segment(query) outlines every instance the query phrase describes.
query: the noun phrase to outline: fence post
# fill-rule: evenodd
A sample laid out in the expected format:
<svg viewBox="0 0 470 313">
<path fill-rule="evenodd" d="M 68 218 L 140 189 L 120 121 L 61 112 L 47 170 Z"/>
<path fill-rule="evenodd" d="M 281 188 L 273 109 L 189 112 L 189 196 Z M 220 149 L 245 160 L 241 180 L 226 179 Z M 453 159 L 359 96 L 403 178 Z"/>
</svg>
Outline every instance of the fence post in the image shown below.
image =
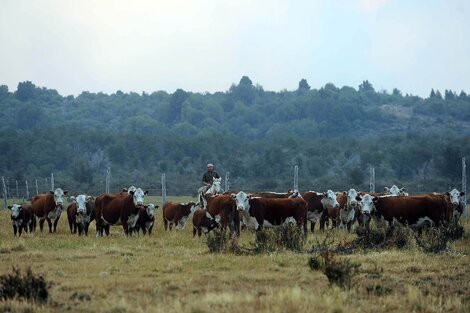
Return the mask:
<svg viewBox="0 0 470 313">
<path fill-rule="evenodd" d="M 38 186 L 38 182 L 36 178 L 35 180 L 36 190 L 36 194 L 39 194 Z"/>
<path fill-rule="evenodd" d="M 16 186 L 16 198 L 19 199 L 19 193 L 18 184 L 18 180 L 15 180 Z"/>
<path fill-rule="evenodd" d="M 294 167 L 294 184 L 293 189 L 294 191 L 298 191 L 298 167 L 296 164 Z"/>
<path fill-rule="evenodd" d="M 27 179 L 26 181 L 26 200 L 30 199 L 29 198 L 29 187 Z"/>
<path fill-rule="evenodd" d="M 166 202 L 166 175 L 164 172 L 161 176 L 162 190 L 162 206 L 163 208 L 163 204 L 164 206 Z"/>
<path fill-rule="evenodd" d="M 8 198 L 7 190 L 4 177 L 2 175 L 3 191 L 3 196 L 4 204 L 4 208 L 7 209 L 8 207 L 7 196 Z"/>
<path fill-rule="evenodd" d="M 54 175 L 55 174 L 51 173 L 51 190 L 54 191 L 55 190 L 54 185 Z"/>
<path fill-rule="evenodd" d="M 467 195 L 466 191 L 467 187 L 466 176 L 466 162 L 465 157 L 462 157 L 462 192 L 464 192 L 465 193 L 464 198 L 464 217 L 466 218 L 468 217 L 467 200 Z"/>
<path fill-rule="evenodd" d="M 230 186 L 229 181 L 229 174 L 231 173 L 227 172 L 226 171 L 225 178 L 225 191 L 228 191 Z"/>
<path fill-rule="evenodd" d="M 372 193 L 376 192 L 375 191 L 375 168 L 371 166 L 370 169 L 370 179 L 369 184 L 370 182 L 369 186 L 370 185 L 369 191 Z"/>
<path fill-rule="evenodd" d="M 110 192 L 110 167 L 107 168 L 106 177 L 106 183 L 105 192 L 108 193 Z"/>
</svg>

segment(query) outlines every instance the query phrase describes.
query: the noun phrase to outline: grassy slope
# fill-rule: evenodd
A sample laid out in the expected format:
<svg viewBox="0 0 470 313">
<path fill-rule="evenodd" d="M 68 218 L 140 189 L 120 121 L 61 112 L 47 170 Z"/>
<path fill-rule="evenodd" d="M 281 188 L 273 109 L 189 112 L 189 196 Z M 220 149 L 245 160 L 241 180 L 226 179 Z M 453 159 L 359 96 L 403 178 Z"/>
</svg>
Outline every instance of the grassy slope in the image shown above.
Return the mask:
<svg viewBox="0 0 470 313">
<path fill-rule="evenodd" d="M 203 238 L 192 239 L 192 228 L 190 222 L 185 231 L 164 233 L 159 211 L 155 233 L 150 237 L 138 237 L 125 238 L 121 227 L 114 227 L 109 238 L 95 238 L 94 234 L 86 238 L 70 235 L 65 214 L 61 217 L 58 234 L 38 233 L 31 237 L 27 235 L 19 239 L 13 238 L 8 211 L 0 211 L 0 273 L 9 272 L 14 264 L 25 270 L 30 265 L 35 273 L 42 273 L 54 284 L 51 290 L 52 299 L 49 304 L 34 309 L 39 312 L 64 312 L 70 310 L 78 312 L 234 312 L 304 312 L 313 310 L 323 312 L 368 312 L 391 311 L 440 312 L 470 312 L 470 223 L 466 223 L 466 238 L 452 244 L 451 252 L 440 255 L 426 255 L 417 249 L 359 253 L 349 256 L 353 261 L 361 263 L 361 273 L 354 288 L 348 291 L 329 286 L 327 279 L 321 272 L 312 272 L 307 265 L 309 255 L 284 252 L 255 256 L 236 256 L 229 254 L 209 254 Z M 392 292 L 380 296 L 367 294 L 366 287 L 375 285 L 391 288 Z M 30 304 L 11 301 L 0 305 L 0 309 L 10 306 L 20 311 L 30 308 Z M 75 302 L 71 297 L 74 292 L 90 293 L 92 300 L 88 302 Z M 335 236 L 336 241 L 351 239 L 355 236 L 336 231 Z M 248 245 L 252 238 L 250 232 L 244 232 L 240 241 L 242 245 Z M 309 246 L 326 235 L 316 234 L 309 237 Z M 383 274 L 377 274 L 375 268 L 383 268 Z M 188 202 L 188 198 L 169 199 Z M 155 197 L 147 201 L 158 202 Z"/>
</svg>

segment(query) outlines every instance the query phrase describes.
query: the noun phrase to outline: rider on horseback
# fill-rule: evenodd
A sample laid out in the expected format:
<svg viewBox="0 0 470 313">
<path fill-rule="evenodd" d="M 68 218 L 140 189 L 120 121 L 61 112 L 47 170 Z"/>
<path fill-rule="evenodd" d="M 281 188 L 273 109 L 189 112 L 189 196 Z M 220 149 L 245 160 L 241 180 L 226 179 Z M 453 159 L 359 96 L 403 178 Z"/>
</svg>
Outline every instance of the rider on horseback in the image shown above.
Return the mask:
<svg viewBox="0 0 470 313">
<path fill-rule="evenodd" d="M 205 172 L 202 178 L 202 182 L 205 188 L 206 187 L 203 192 L 207 191 L 212 184 L 214 178 L 220 178 L 220 177 L 217 172 L 214 171 L 214 165 L 210 163 L 208 164 L 207 165 L 207 172 Z"/>
</svg>

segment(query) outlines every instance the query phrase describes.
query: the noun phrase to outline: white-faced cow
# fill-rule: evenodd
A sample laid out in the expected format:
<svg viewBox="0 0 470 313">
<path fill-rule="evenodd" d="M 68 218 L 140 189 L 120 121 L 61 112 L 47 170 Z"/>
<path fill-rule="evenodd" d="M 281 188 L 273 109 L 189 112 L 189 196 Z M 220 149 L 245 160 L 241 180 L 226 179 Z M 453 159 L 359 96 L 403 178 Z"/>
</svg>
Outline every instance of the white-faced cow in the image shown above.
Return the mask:
<svg viewBox="0 0 470 313">
<path fill-rule="evenodd" d="M 39 226 L 42 233 L 43 229 L 44 221 L 47 220 L 50 234 L 53 231 L 56 232 L 57 226 L 63 207 L 64 197 L 68 192 L 67 190 L 62 190 L 61 188 L 57 188 L 55 191 L 51 191 L 47 194 L 39 194 L 33 197 L 31 203 L 32 209 L 34 213 L 39 219 Z M 52 230 L 52 221 L 54 221 L 54 229 Z"/>
<path fill-rule="evenodd" d="M 266 227 L 283 224 L 287 221 L 290 222 L 293 218 L 299 227 L 304 227 L 304 232 L 306 232 L 306 226 L 307 204 L 303 198 L 258 198 L 252 197 L 241 190 L 238 194 L 232 196 L 235 201 L 237 209 L 243 213 L 242 215 L 244 224 L 251 229 L 257 230 L 262 227 Z"/>
<path fill-rule="evenodd" d="M 340 228 L 342 229 L 346 228 L 349 232 L 355 220 L 356 210 L 358 210 L 358 202 L 356 197 L 360 194 L 353 188 L 348 191 L 343 193 L 346 197 L 346 205 L 340 208 L 339 216 L 340 222 Z"/>
<path fill-rule="evenodd" d="M 327 190 L 327 192 L 323 193 L 323 197 L 321 200 L 321 202 L 323 206 L 323 211 L 320 220 L 320 230 L 324 230 L 325 222 L 327 222 L 329 218 L 332 218 L 333 222 L 333 227 L 337 226 L 336 225 L 336 222 L 339 218 L 339 211 L 340 205 L 338 201 L 336 193 L 335 193 L 331 190 Z"/>
<path fill-rule="evenodd" d="M 141 229 L 144 235 L 148 233 L 150 237 L 154 226 L 156 210 L 157 210 L 159 206 L 152 203 L 148 203 L 150 204 L 144 206 L 140 208 L 136 225 L 134 229 L 135 233 L 136 231 L 138 234 Z"/>
<path fill-rule="evenodd" d="M 101 236 L 104 234 L 109 235 L 109 225 L 122 225 L 126 236 L 132 234 L 132 230 L 136 225 L 139 215 L 140 208 L 144 206 L 144 197 L 148 194 L 148 190 L 144 192 L 141 188 L 137 188 L 134 192 L 125 192 L 118 194 L 105 194 L 98 197 L 95 202 L 96 206 L 96 220 L 97 236 Z"/>
<path fill-rule="evenodd" d="M 447 195 L 437 194 L 430 194 L 428 195 L 408 196 L 386 197 L 388 196 L 378 197 L 372 197 L 368 195 L 363 196 L 361 200 L 361 209 L 364 216 L 374 216 L 378 226 L 384 224 L 388 225 L 392 223 L 397 223 L 419 227 L 426 225 L 434 225 L 438 226 L 451 220 L 453 209 Z"/>
<path fill-rule="evenodd" d="M 24 228 L 25 233 L 29 231 L 30 233 L 34 232 L 36 225 L 36 220 L 32 209 L 30 205 L 26 204 L 21 205 L 16 204 L 7 207 L 11 210 L 11 221 L 13 228 L 14 236 L 20 237 Z"/>
<path fill-rule="evenodd" d="M 80 237 L 83 233 L 88 236 L 89 223 L 95 219 L 95 200 L 93 197 L 84 195 L 83 194 L 76 197 L 70 197 L 71 202 L 67 208 L 67 216 L 70 229 L 71 233 L 77 233 L 77 229 Z"/>
</svg>

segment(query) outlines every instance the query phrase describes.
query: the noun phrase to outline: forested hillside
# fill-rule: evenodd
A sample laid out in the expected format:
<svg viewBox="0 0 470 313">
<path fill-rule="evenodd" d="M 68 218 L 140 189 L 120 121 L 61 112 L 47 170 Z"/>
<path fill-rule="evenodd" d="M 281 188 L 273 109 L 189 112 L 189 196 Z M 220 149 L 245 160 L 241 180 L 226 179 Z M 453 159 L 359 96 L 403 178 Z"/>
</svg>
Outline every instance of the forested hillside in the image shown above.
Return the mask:
<svg viewBox="0 0 470 313">
<path fill-rule="evenodd" d="M 413 192 L 447 189 L 451 186 L 460 186 L 460 157 L 470 155 L 470 96 L 463 92 L 432 90 L 427 98 L 403 94 L 395 88 L 392 92 L 376 91 L 371 83 L 364 81 L 357 89 L 347 86 L 339 88 L 330 82 L 320 89 L 311 89 L 306 80 L 301 80 L 296 91 L 268 92 L 245 76 L 237 84 L 232 85 L 227 92 L 193 93 L 178 89 L 173 94 L 162 91 L 146 94 L 116 92 L 111 94 L 83 92 L 78 96 L 63 96 L 53 89 L 41 88 L 30 82 L 20 82 L 16 91 L 9 91 L 6 86 L 0 86 L 0 173 L 11 181 L 46 177 L 55 172 L 56 184 L 77 192 L 99 193 L 103 191 L 106 168 L 110 165 L 112 173 L 112 191 L 133 184 L 157 190 L 160 186 L 160 173 L 167 172 L 168 192 L 172 194 L 188 194 L 198 187 L 207 162 L 213 162 L 221 175 L 230 170 L 232 188 L 284 190 L 292 185 L 293 165 L 300 166 L 300 189 L 344 189 L 348 187 L 368 188 L 368 166 L 375 166 L 378 186 L 394 184 L 404 185 Z"/>
</svg>

